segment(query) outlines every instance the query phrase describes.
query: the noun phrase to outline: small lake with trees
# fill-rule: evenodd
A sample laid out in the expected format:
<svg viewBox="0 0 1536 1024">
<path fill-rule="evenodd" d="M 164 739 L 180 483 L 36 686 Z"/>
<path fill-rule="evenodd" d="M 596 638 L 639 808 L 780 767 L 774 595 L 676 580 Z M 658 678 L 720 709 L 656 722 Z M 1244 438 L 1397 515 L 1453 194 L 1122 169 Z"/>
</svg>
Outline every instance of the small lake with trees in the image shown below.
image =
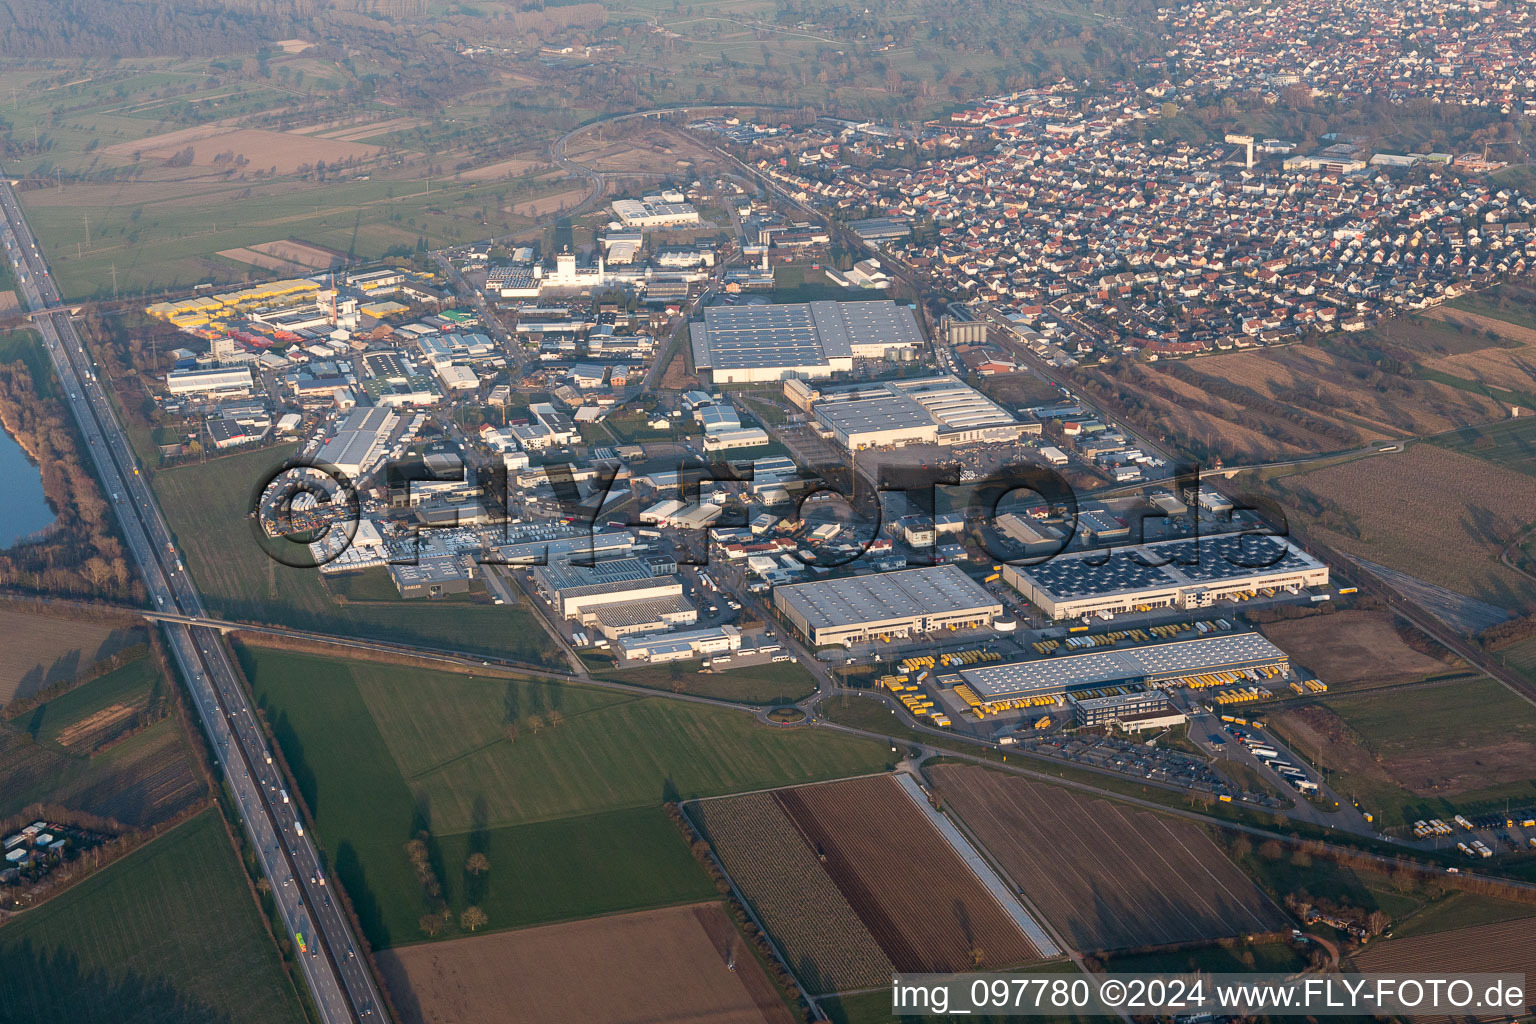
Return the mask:
<svg viewBox="0 0 1536 1024">
<path fill-rule="evenodd" d="M 40 469 L 10 434 L 0 427 L 0 550 L 10 548 L 21 540 L 53 523 L 55 516 L 44 496 Z"/>
</svg>

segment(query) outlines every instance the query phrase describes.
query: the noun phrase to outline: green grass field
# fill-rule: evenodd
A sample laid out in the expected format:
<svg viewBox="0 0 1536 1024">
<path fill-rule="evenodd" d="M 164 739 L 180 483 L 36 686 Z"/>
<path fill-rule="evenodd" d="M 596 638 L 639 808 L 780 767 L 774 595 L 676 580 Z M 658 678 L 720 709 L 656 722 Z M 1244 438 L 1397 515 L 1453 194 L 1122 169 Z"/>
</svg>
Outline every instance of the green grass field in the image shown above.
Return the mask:
<svg viewBox="0 0 1536 1024">
<path fill-rule="evenodd" d="M 229 618 L 491 654 L 542 664 L 560 664 L 558 652 L 527 609 L 465 600 L 402 600 L 392 588 L 386 591 L 364 584 L 341 584 L 342 594 L 355 585 L 363 589 L 364 600 L 340 604 L 317 570 L 287 567 L 269 558 L 252 536 L 246 513 L 252 504 L 252 489 L 286 457 L 287 451 L 264 449 L 158 472 L 151 479 L 191 574 L 198 584 L 212 613 Z"/>
<path fill-rule="evenodd" d="M 248 882 L 215 812 L 206 812 L 0 929 L 0 1018 L 9 1021 L 109 1021 L 124 1024 L 200 1024 L 213 1021 L 256 1024 L 303 1024 L 306 1018 L 248 890 Z"/>
<path fill-rule="evenodd" d="M 1500 653 L 1500 657 L 1506 664 L 1525 675 L 1529 679 L 1536 683 L 1536 637 L 1515 644 L 1507 648 Z"/>
<path fill-rule="evenodd" d="M 1522 417 L 1483 426 L 1466 428 L 1434 440 L 1434 444 L 1477 457 L 1532 475 L 1536 475 L 1536 417 Z"/>
<path fill-rule="evenodd" d="M 658 808 L 665 797 L 705 796 L 857 774 L 885 765 L 883 745 L 819 733 L 765 728 L 741 712 L 548 682 L 484 678 L 311 656 L 249 646 L 240 648 L 241 662 L 277 736 L 339 879 L 352 895 L 371 940 L 382 946 L 419 940 L 420 886 L 403 853 L 403 844 L 421 827 L 430 829 L 443 851 L 443 863 L 457 865 L 477 835 L 487 836 L 493 862 L 507 865 L 490 886 L 491 927 L 505 927 L 671 903 L 700 896 L 690 855 Z M 445 878 L 450 900 L 464 899 L 453 879 Z M 503 725 L 510 720 L 519 726 L 513 739 Z M 507 876 L 529 880 L 507 887 Z"/>
<path fill-rule="evenodd" d="M 1386 700 L 1369 696 L 1338 696 L 1326 703 L 1366 739 L 1374 751 L 1386 757 L 1433 747 L 1473 746 L 1490 741 L 1490 723 L 1506 738 L 1536 738 L 1536 709 L 1492 678 L 1482 677 L 1474 680 L 1402 690 Z"/>
<path fill-rule="evenodd" d="M 700 672 L 701 661 L 696 660 L 621 670 L 601 671 L 600 678 L 665 690 L 757 704 L 792 703 L 810 694 L 816 688 L 815 681 L 808 671 L 795 662 L 769 663 L 704 674 Z"/>
<path fill-rule="evenodd" d="M 774 303 L 797 303 L 827 300 L 842 301 L 852 301 L 870 299 L 886 299 L 890 297 L 884 290 L 860 288 L 845 288 L 832 282 L 821 269 L 815 269 L 810 265 L 781 265 L 774 268 Z"/>
<path fill-rule="evenodd" d="M 1306 750 L 1306 755 L 1326 769 L 1329 782 L 1342 796 L 1354 798 L 1385 826 L 1402 826 L 1417 819 L 1502 810 L 1508 801 L 1519 807 L 1536 805 L 1536 766 L 1525 763 L 1520 753 L 1536 740 L 1536 710 L 1492 679 L 1484 677 L 1398 691 L 1387 697 L 1366 695 L 1333 697 L 1324 702 L 1359 737 L 1356 742 L 1332 743 L 1323 751 Z M 1455 785 L 1439 791 L 1442 776 L 1455 779 Z"/>
<path fill-rule="evenodd" d="M 24 362 L 27 366 L 35 387 L 40 395 L 47 397 L 55 393 L 51 364 L 41 345 L 39 336 L 30 329 L 0 332 L 0 363 Z"/>
<path fill-rule="evenodd" d="M 1521 326 L 1536 329 L 1536 314 L 1529 309 L 1530 289 L 1523 284 L 1511 283 L 1480 292 L 1466 294 L 1446 303 L 1449 307 L 1475 313 Z"/>
<path fill-rule="evenodd" d="M 1240 866 L 1257 880 L 1278 904 L 1289 893 L 1310 901 L 1356 909 L 1363 914 L 1379 910 L 1389 915 L 1391 932 L 1400 937 L 1438 932 L 1536 915 L 1536 908 L 1459 890 L 1447 890 L 1437 885 L 1427 888 L 1418 878 L 1398 878 L 1387 874 L 1344 866 L 1323 859 L 1308 859 L 1300 863 L 1287 851 L 1274 858 L 1251 852 L 1235 859 Z"/>
<path fill-rule="evenodd" d="M 55 741 L 65 728 L 115 704 L 142 704 L 164 689 L 165 679 L 152 661 L 147 657 L 138 659 L 38 706 L 20 717 L 17 723 L 36 739 Z"/>
<path fill-rule="evenodd" d="M 17 813 L 33 803 L 60 804 L 142 827 L 164 819 L 202 797 L 202 786 L 195 778 L 176 719 L 165 717 L 89 758 L 46 742 L 16 744 L 13 725 L 0 726 L 0 750 L 0 818 Z"/>
</svg>

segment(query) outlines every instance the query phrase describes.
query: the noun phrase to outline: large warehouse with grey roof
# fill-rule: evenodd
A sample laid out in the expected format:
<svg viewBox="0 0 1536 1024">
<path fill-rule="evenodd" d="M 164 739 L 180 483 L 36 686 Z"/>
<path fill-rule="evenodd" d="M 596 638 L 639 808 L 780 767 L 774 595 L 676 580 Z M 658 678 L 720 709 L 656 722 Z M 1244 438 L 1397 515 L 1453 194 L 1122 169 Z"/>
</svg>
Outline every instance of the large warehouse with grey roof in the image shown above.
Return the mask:
<svg viewBox="0 0 1536 1024">
<path fill-rule="evenodd" d="M 1002 604 L 958 567 L 949 564 L 774 587 L 774 607 L 816 646 L 859 643 L 880 635 L 905 636 L 950 626 L 990 624 L 1003 613 Z"/>
<path fill-rule="evenodd" d="M 1016 700 L 1110 686 L 1166 684 L 1210 673 L 1289 668 L 1288 656 L 1259 633 L 1231 633 L 1136 647 L 1098 650 L 1012 663 L 972 666 L 958 673 L 983 704 Z"/>
<path fill-rule="evenodd" d="M 1329 568 L 1282 537 L 1250 534 L 1221 534 L 1194 539 L 1179 539 L 1119 549 L 1091 549 L 1062 554 L 1036 565 L 1004 564 L 1003 579 L 1055 620 L 1103 612 L 1120 613 L 1147 607 L 1204 608 L 1221 599 L 1263 588 L 1327 586 Z"/>
<path fill-rule="evenodd" d="M 714 384 L 774 381 L 790 378 L 825 378 L 836 372 L 852 371 L 854 358 L 896 358 L 920 348 L 924 341 L 912 309 L 889 300 L 706 306 L 703 321 L 690 326 L 690 342 L 696 370 L 710 370 Z"/>
</svg>

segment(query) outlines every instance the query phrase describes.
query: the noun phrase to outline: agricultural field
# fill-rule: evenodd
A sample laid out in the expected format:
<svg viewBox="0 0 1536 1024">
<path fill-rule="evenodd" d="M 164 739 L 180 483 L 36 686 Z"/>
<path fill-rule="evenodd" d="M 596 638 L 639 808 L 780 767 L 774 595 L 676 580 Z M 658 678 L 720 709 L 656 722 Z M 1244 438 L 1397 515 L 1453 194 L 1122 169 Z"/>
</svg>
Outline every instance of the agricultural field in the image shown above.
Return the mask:
<svg viewBox="0 0 1536 1024">
<path fill-rule="evenodd" d="M 1422 361 L 1427 364 L 1437 359 L 1460 357 L 1497 349 L 1512 342 L 1489 334 L 1494 325 L 1504 326 L 1501 321 L 1492 321 L 1478 314 L 1441 307 L 1428 312 L 1395 317 L 1385 321 L 1373 331 L 1362 336 L 1365 341 L 1404 350 L 1412 355 L 1413 361 Z"/>
<path fill-rule="evenodd" d="M 1466 429 L 1434 439 L 1433 443 L 1463 454 L 1475 456 L 1500 466 L 1536 476 L 1536 417 L 1522 417 L 1486 426 Z"/>
<path fill-rule="evenodd" d="M 1180 439 L 1190 454 L 1242 462 L 1260 462 L 1291 456 L 1352 449 L 1379 440 L 1430 434 L 1494 421 L 1508 414 L 1501 402 L 1436 381 L 1390 375 L 1350 353 L 1316 346 L 1296 345 L 1161 362 L 1153 366 L 1124 362 L 1080 372 L 1079 380 L 1088 393 L 1152 435 Z"/>
<path fill-rule="evenodd" d="M 775 791 L 775 802 L 817 853 L 830 877 L 882 944 L 898 970 L 927 972 L 954 971 L 974 967 L 998 968 L 1041 958 L 1013 921 L 890 776 L 875 776 L 841 782 Z M 923 879 L 922 885 L 910 884 L 913 877 Z"/>
<path fill-rule="evenodd" d="M 577 135 L 568 142 L 563 153 L 566 157 L 594 170 L 607 174 L 634 175 L 642 182 L 684 172 L 696 176 L 712 176 L 724 168 L 719 158 L 676 130 L 664 125 L 651 123 L 637 129 L 633 122 L 620 122 L 612 125 L 599 124 Z"/>
<path fill-rule="evenodd" d="M 141 626 L 122 626 L 0 606 L 0 636 L 5 636 L 7 657 L 0 666 L 0 706 L 19 697 L 29 697 L 48 686 L 73 679 L 96 662 L 123 648 L 145 640 Z"/>
<path fill-rule="evenodd" d="M 495 929 L 706 899 L 714 891 L 661 809 L 662 801 L 835 777 L 883 766 L 887 753 L 881 744 L 758 725 L 745 713 L 553 682 L 442 672 L 298 654 L 242 645 L 240 658 L 326 848 L 335 852 L 337 876 L 349 889 L 371 941 L 383 948 L 420 939 L 421 890 L 402 849 L 418 829 L 429 829 L 446 865 L 461 865 L 474 844 L 488 843 L 493 864 L 485 908 Z M 453 869 L 443 881 L 449 905 L 462 911 L 471 889 Z"/>
<path fill-rule="evenodd" d="M 1307 959 L 1297 945 L 1284 941 L 1269 941 L 1258 943 L 1241 943 L 1233 945 L 1207 945 L 1186 949 L 1109 956 L 1104 959 L 1108 971 L 1116 973 L 1182 973 L 1186 972 L 1221 973 L 1259 972 L 1277 974 L 1293 974 L 1307 967 Z"/>
<path fill-rule="evenodd" d="M 249 889 L 249 884 L 217 813 L 209 810 L 0 928 L 0 1003 L 8 1020 L 111 1021 L 126 1024 L 197 1024 L 221 1020 L 236 1024 L 302 1024 L 307 1019 Z"/>
<path fill-rule="evenodd" d="M 206 797 L 206 789 L 180 726 L 169 706 L 171 684 L 155 661 L 145 655 L 73 687 L 6 720 L 0 720 L 0 818 L 36 803 L 55 805 L 118 821 L 127 828 L 144 828 L 167 820 Z M 130 638 L 141 635 L 137 630 L 126 630 Z"/>
<path fill-rule="evenodd" d="M 1514 644 L 1502 650 L 1499 655 L 1506 664 L 1518 671 L 1536 683 L 1536 638 L 1531 638 Z"/>
<path fill-rule="evenodd" d="M 89 751 L 105 745 L 138 723 L 143 715 L 158 707 L 166 698 L 167 681 L 151 658 L 140 658 L 38 705 L 17 718 L 16 723 L 34 738 L 55 743 L 63 747 Z"/>
<path fill-rule="evenodd" d="M 719 904 L 704 903 L 394 949 L 380 955 L 381 969 L 405 1024 L 435 1024 L 490 1019 L 538 1024 L 558 1019 L 590 1024 L 648 1024 L 655 1021 L 708 1021 L 720 1024 L 793 1024 L 791 1013 Z"/>
<path fill-rule="evenodd" d="M 247 516 L 254 487 L 290 453 L 286 449 L 254 451 L 154 473 L 152 482 L 187 565 L 213 615 L 313 630 L 453 648 L 542 664 L 563 664 L 553 644 L 525 608 L 494 605 L 485 600 L 404 601 L 391 588 L 366 600 L 341 602 L 317 570 L 284 566 L 270 559 L 253 538 Z"/>
<path fill-rule="evenodd" d="M 1493 288 L 1461 296 L 1445 304 L 1441 309 L 1447 312 L 1452 310 L 1468 312 L 1516 326 L 1536 329 L 1536 290 L 1529 281 L 1508 281 Z"/>
<path fill-rule="evenodd" d="M 1285 917 L 1197 827 L 974 766 L 940 765 L 931 773 L 946 804 L 975 834 L 1013 880 L 1074 948 L 1085 951 L 1180 943 L 1274 930 L 1285 924 Z"/>
<path fill-rule="evenodd" d="M 17 150 L 6 170 L 22 180 L 21 195 L 66 294 L 75 297 L 184 288 L 203 281 L 236 282 L 267 276 L 274 268 L 218 254 L 296 238 L 363 259 L 413 247 L 423 236 L 436 244 L 537 229 L 532 219 L 507 212 L 520 202 L 568 189 L 539 159 L 550 132 L 531 112 L 514 125 L 482 123 L 496 97 L 483 97 L 480 106 L 465 95 L 445 104 L 442 123 L 400 116 L 397 109 L 346 98 L 361 74 L 378 69 L 366 55 L 353 55 L 343 64 L 316 55 L 276 55 L 268 61 L 147 59 L 60 61 L 46 71 L 17 65 L 0 73 L 0 89 L 14 98 L 6 115 Z"/>
<path fill-rule="evenodd" d="M 53 804 L 115 820 L 130 828 L 144 828 L 168 819 L 206 798 L 206 786 L 192 765 L 191 756 L 176 719 L 167 717 L 91 756 L 71 753 L 52 745 L 35 743 L 8 727 L 0 727 L 0 816 L 13 814 L 33 803 Z"/>
<path fill-rule="evenodd" d="M 1525 919 L 1441 932 L 1435 934 L 1377 940 L 1351 956 L 1357 970 L 1368 973 L 1416 975 L 1486 972 L 1536 974 L 1536 918 Z M 1440 1021 L 1448 1018 L 1415 1018 Z M 1473 1016 L 1458 1019 L 1480 1019 Z M 1491 1016 L 1483 1019 L 1505 1019 Z"/>
<path fill-rule="evenodd" d="M 1531 393 L 1536 387 L 1536 328 L 1473 312 L 1442 307 L 1433 314 L 1436 320 L 1481 341 L 1481 345 L 1468 351 L 1453 351 L 1421 361 L 1426 368 L 1494 387 L 1517 392 Z"/>
<path fill-rule="evenodd" d="M 1328 770 L 1331 785 L 1342 794 L 1353 796 L 1384 825 L 1394 826 L 1422 818 L 1471 813 L 1494 804 L 1502 808 L 1506 799 L 1536 803 L 1536 710 L 1492 679 L 1481 677 L 1403 689 L 1385 699 L 1367 694 L 1331 696 L 1319 703 L 1270 715 L 1270 723 L 1300 755 Z"/>
<path fill-rule="evenodd" d="M 980 966 L 998 968 L 1039 959 L 1039 954 L 997 902 L 891 777 L 882 775 L 698 803 L 692 808 L 733 878 L 763 916 L 763 920 L 809 988 L 833 992 L 875 984 L 894 967 L 898 971 L 955 971 Z"/>
<path fill-rule="evenodd" d="M 812 693 L 816 688 L 815 680 L 808 671 L 795 662 L 768 663 L 709 673 L 700 673 L 701 661 L 694 661 L 603 672 L 601 678 L 664 690 L 756 704 L 792 703 Z"/>
<path fill-rule="evenodd" d="M 1382 686 L 1411 681 L 1451 671 L 1462 662 L 1446 662 L 1407 645 L 1400 630 L 1414 630 L 1410 624 L 1395 621 L 1392 613 L 1353 609 L 1333 613 L 1267 623 L 1260 628 L 1264 635 L 1290 655 L 1294 664 L 1331 686 Z"/>
<path fill-rule="evenodd" d="M 1413 444 L 1404 452 L 1359 459 L 1280 479 L 1273 484 L 1287 514 L 1304 525 L 1308 534 L 1335 548 L 1504 610 L 1521 609 L 1533 600 L 1528 579 L 1497 561 L 1501 552 L 1517 533 L 1530 525 L 1536 504 L 1536 479 L 1483 460 L 1427 444 Z"/>
<path fill-rule="evenodd" d="M 874 937 L 821 866 L 817 858 L 768 792 L 703 801 L 687 808 L 722 860 L 727 872 L 745 894 L 803 984 L 814 993 L 835 992 L 887 984 L 894 968 Z"/>
</svg>

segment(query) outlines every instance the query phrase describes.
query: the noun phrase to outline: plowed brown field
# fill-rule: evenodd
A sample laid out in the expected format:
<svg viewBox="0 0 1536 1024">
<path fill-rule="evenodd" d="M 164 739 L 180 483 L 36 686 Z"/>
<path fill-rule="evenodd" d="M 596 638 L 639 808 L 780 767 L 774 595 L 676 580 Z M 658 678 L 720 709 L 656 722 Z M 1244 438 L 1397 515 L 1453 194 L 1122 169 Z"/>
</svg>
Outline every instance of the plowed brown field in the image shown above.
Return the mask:
<svg viewBox="0 0 1536 1024">
<path fill-rule="evenodd" d="M 379 954 L 380 967 L 402 1019 L 409 1024 L 462 1024 L 466 1022 L 628 1024 L 790 1024 L 794 1019 L 718 904 L 697 904 L 391 949 Z"/>
<path fill-rule="evenodd" d="M 774 791 L 773 797 L 823 863 L 823 867 L 900 972 L 949 972 L 981 967 L 995 969 L 1040 958 L 1038 952 L 942 836 L 888 775 Z"/>
<path fill-rule="evenodd" d="M 872 987 L 887 983 L 894 968 L 870 932 L 840 892 L 769 793 L 702 801 L 690 808 L 729 873 L 745 895 L 801 981 L 816 994 Z"/>
<path fill-rule="evenodd" d="M 1424 976 L 1482 972 L 1503 973 L 1524 973 L 1528 979 L 1536 976 L 1536 917 L 1409 938 L 1378 940 L 1351 957 L 1358 969 L 1367 973 Z M 1513 1015 L 1507 1014 L 1458 1014 L 1454 1020 L 1506 1020 Z M 1414 1016 L 1415 1024 L 1436 1024 L 1454 1019 L 1446 1016 Z"/>
<path fill-rule="evenodd" d="M 1091 951 L 1177 943 L 1275 930 L 1287 919 L 1205 834 L 1194 826 L 977 766 L 941 765 L 931 773 L 950 809 L 959 815 L 1021 889 L 1076 950 Z"/>
</svg>

